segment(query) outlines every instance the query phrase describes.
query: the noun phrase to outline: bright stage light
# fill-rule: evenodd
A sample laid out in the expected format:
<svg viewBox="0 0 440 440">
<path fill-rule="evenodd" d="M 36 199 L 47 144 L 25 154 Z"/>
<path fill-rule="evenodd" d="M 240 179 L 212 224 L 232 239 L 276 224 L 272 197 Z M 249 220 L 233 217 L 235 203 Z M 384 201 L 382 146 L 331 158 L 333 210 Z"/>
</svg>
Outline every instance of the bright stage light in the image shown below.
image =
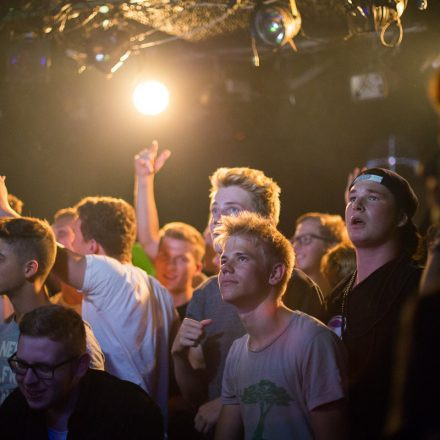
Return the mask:
<svg viewBox="0 0 440 440">
<path fill-rule="evenodd" d="M 156 115 L 164 111 L 167 107 L 169 103 L 170 94 L 165 85 L 157 81 L 147 81 L 137 85 L 133 93 L 133 102 L 136 109 L 141 113 L 147 115 Z"/>
</svg>

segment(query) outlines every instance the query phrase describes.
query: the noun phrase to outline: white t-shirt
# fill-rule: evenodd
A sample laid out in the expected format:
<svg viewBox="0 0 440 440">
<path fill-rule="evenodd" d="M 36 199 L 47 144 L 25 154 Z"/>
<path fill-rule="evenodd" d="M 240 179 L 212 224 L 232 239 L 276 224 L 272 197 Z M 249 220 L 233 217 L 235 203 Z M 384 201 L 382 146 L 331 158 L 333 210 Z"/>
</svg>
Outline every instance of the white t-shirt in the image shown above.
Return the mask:
<svg viewBox="0 0 440 440">
<path fill-rule="evenodd" d="M 110 257 L 87 254 L 85 275 L 82 290 L 84 297 L 82 308 L 84 320 L 90 323 L 105 355 L 105 370 L 122 379 L 130 381 L 142 387 L 160 407 L 165 418 L 167 414 L 169 362 L 170 345 L 179 321 L 171 296 L 161 284 L 141 269 L 130 264 L 123 264 Z"/>
</svg>

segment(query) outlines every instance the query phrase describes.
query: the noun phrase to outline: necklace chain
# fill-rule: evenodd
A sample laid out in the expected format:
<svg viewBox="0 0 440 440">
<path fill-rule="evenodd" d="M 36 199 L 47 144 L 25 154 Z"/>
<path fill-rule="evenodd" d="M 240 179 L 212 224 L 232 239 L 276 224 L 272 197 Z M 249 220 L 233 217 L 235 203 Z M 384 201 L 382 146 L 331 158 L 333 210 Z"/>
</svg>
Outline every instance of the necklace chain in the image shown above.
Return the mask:
<svg viewBox="0 0 440 440">
<path fill-rule="evenodd" d="M 357 273 L 356 269 L 352 275 L 343 292 L 342 302 L 341 307 L 342 325 L 342 329 L 341 336 L 343 336 L 347 328 L 347 323 L 348 319 L 347 318 L 348 296 L 352 289 L 354 285 Z"/>
</svg>

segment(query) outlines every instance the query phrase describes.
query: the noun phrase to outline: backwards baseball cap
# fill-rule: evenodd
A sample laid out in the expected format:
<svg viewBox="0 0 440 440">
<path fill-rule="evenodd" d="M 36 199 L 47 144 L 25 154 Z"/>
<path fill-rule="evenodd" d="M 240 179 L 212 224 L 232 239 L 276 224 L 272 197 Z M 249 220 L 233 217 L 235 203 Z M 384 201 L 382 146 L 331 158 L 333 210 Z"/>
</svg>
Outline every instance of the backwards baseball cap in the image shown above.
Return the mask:
<svg viewBox="0 0 440 440">
<path fill-rule="evenodd" d="M 409 219 L 414 215 L 418 205 L 418 199 L 416 195 L 407 180 L 398 174 L 390 170 L 381 168 L 371 168 L 364 171 L 356 177 L 350 185 L 350 190 L 354 184 L 363 181 L 370 181 L 378 183 L 385 186 L 393 195 L 395 197 L 398 207 L 406 213 Z"/>
</svg>

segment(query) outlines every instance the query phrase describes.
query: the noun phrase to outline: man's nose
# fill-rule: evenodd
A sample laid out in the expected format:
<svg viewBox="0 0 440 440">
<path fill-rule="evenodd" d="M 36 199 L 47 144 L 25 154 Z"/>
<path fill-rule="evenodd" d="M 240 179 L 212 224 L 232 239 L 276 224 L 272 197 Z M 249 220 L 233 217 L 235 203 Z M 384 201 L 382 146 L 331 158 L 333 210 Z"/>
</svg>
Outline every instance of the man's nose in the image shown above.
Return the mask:
<svg viewBox="0 0 440 440">
<path fill-rule="evenodd" d="M 30 384 L 35 383 L 39 381 L 39 379 L 35 373 L 32 368 L 28 368 L 23 379 L 23 383 L 28 384 Z"/>
<path fill-rule="evenodd" d="M 229 273 L 233 272 L 233 268 L 230 262 L 222 262 L 221 265 L 220 269 L 223 274 Z"/>
<path fill-rule="evenodd" d="M 358 197 L 352 202 L 352 206 L 354 210 L 363 210 L 364 208 L 363 198 Z"/>
</svg>

